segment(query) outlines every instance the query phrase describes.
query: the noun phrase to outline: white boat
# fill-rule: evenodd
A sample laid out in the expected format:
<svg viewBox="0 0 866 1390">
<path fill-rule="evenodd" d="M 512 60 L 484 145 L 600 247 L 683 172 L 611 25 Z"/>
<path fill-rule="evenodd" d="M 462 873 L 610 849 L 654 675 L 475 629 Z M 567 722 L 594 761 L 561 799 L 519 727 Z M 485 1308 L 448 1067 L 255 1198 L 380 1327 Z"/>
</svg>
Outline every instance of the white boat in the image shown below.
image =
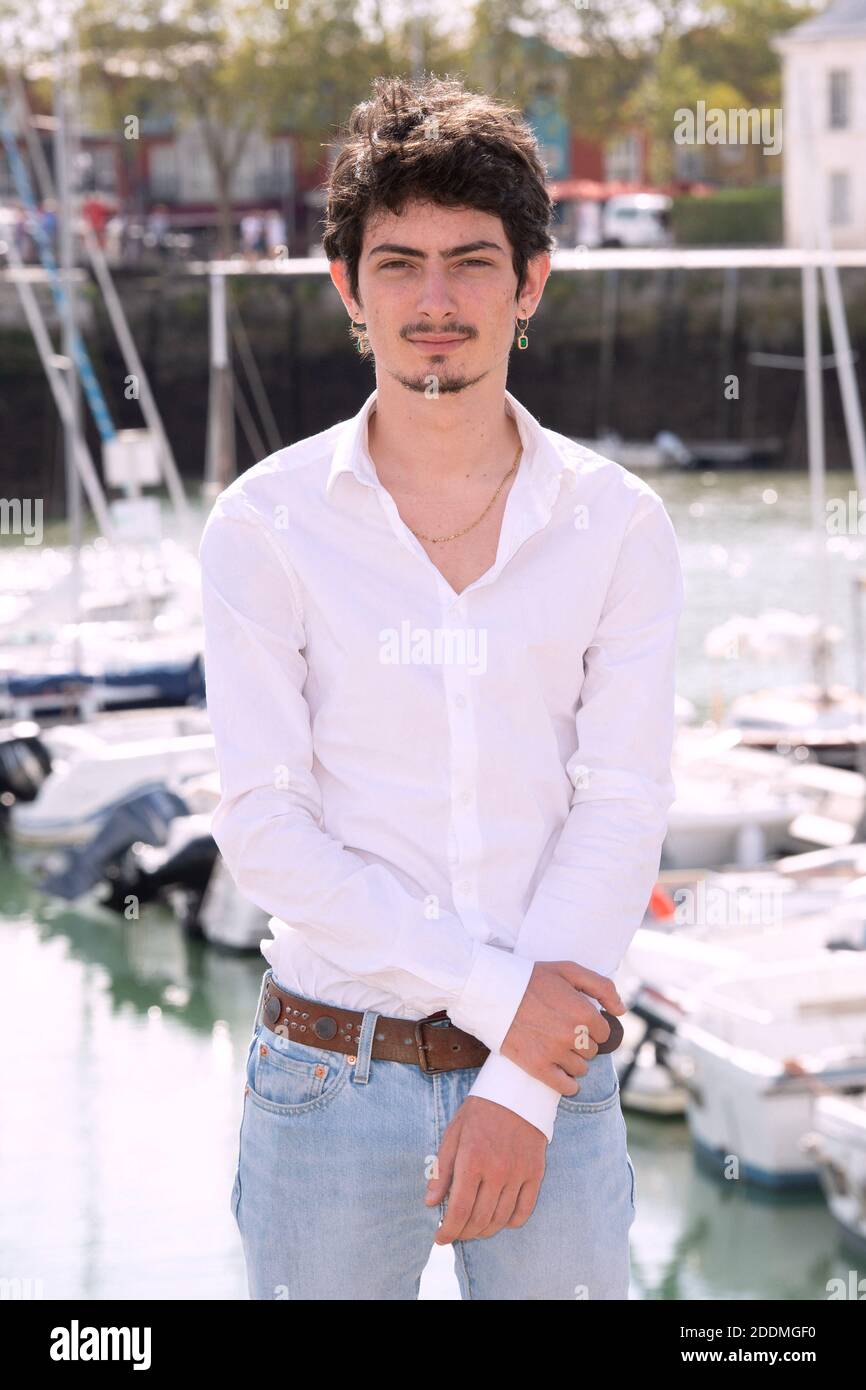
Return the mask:
<svg viewBox="0 0 866 1390">
<path fill-rule="evenodd" d="M 272 916 L 240 894 L 221 856 L 218 853 L 198 913 L 198 922 L 205 939 L 212 943 L 235 950 L 257 950 L 262 939 L 272 934 L 269 925 Z"/>
<path fill-rule="evenodd" d="M 761 689 L 738 697 L 732 701 L 726 716 L 726 722 L 742 731 L 744 744 L 756 748 L 789 750 L 795 748 L 806 748 L 821 762 L 836 768 L 856 769 L 864 755 L 866 740 L 866 698 L 849 687 L 837 684 L 826 687 L 813 684 Z"/>
<path fill-rule="evenodd" d="M 689 929 L 668 933 L 641 928 L 635 935 L 617 976 L 618 988 L 631 1007 L 623 1019 L 624 1038 L 615 1056 L 624 1107 L 653 1115 L 685 1115 L 689 1095 L 674 1061 L 678 1031 L 698 1006 L 698 989 L 719 971 L 746 970 L 754 962 L 789 960 L 791 955 L 819 951 L 830 954 L 829 944 L 866 952 L 866 933 L 861 920 L 853 921 L 826 912 L 769 928 L 744 927 L 721 932 L 704 939 Z"/>
<path fill-rule="evenodd" d="M 183 795 L 191 814 L 212 814 L 221 799 L 221 788 L 219 770 L 215 766 L 210 770 L 200 775 L 196 775 L 184 779 Z"/>
<path fill-rule="evenodd" d="M 803 1136 L 800 1146 L 803 1152 L 816 1166 L 821 1184 L 831 1213 L 838 1224 L 846 1244 L 863 1256 L 866 1252 L 866 1093 L 854 1096 L 832 1095 L 820 1096 L 815 1100 L 812 1117 L 812 1129 Z"/>
<path fill-rule="evenodd" d="M 675 933 L 678 940 L 740 943 L 758 932 L 820 913 L 849 919 L 866 919 L 866 844 L 859 844 L 787 856 L 753 869 L 683 870 L 661 872 L 638 941 L 649 939 L 646 928 L 654 928 L 654 938 L 663 933 Z"/>
<path fill-rule="evenodd" d="M 111 806 L 134 791 L 161 784 L 180 791 L 185 781 L 214 771 L 216 764 L 213 736 L 205 709 L 181 706 L 147 710 L 131 710 L 102 714 L 85 723 L 58 724 L 41 730 L 41 737 L 51 755 L 52 765 L 33 802 L 16 802 L 9 814 L 9 834 L 14 847 L 33 863 L 42 862 L 45 851 L 87 845 L 102 823 Z"/>
<path fill-rule="evenodd" d="M 56 711 L 63 714 L 77 710 L 83 719 L 117 706 L 143 705 L 159 700 L 163 705 L 204 698 L 204 685 L 201 670 L 202 635 L 200 627 L 177 611 L 162 624 L 143 624 L 127 620 L 107 620 L 65 625 L 52 634 L 45 630 L 30 634 L 28 639 L 0 645 L 0 718 L 29 719 Z"/>
<path fill-rule="evenodd" d="M 806 750 L 814 760 L 834 767 L 853 770 L 866 767 L 866 698 L 860 691 L 828 679 L 831 651 L 844 637 L 842 629 L 818 614 L 804 614 L 784 609 L 770 609 L 754 617 L 736 614 L 710 631 L 704 641 L 705 654 L 721 659 L 744 658 L 771 663 L 809 656 L 815 679 L 795 685 L 772 686 L 739 695 L 729 704 L 724 725 L 740 730 L 744 746 L 774 751 Z"/>
<path fill-rule="evenodd" d="M 78 710 L 84 718 L 100 710 L 159 701 L 164 705 L 203 697 L 203 681 L 192 673 L 185 687 L 182 672 L 200 661 L 203 644 L 199 565 L 195 552 L 168 539 L 144 546 L 128 543 L 109 544 L 102 537 L 80 548 L 78 573 L 74 567 L 75 553 L 68 548 L 45 546 L 37 564 L 22 565 L 14 556 L 0 558 L 0 718 L 28 719 L 50 713 Z"/>
<path fill-rule="evenodd" d="M 694 992 L 691 1011 L 678 1027 L 674 1061 L 689 1090 L 688 1120 L 693 1143 L 701 1158 L 718 1172 L 771 1188 L 814 1188 L 817 1174 L 800 1148 L 800 1140 L 812 1127 L 814 1100 L 821 1094 L 866 1089 L 866 953 L 821 951 L 795 959 L 765 961 L 714 975 Z"/>
<path fill-rule="evenodd" d="M 708 868 L 757 865 L 776 855 L 805 847 L 848 844 L 853 840 L 866 798 L 866 779 L 859 773 L 781 757 L 774 753 L 744 747 L 740 730 L 681 726 L 677 731 L 671 763 L 676 795 L 670 810 L 662 857 L 663 869 Z"/>
<path fill-rule="evenodd" d="M 623 1019 L 624 1039 L 615 1056 L 625 1107 L 653 1115 L 684 1115 L 688 1093 L 669 1061 L 675 1033 L 694 1007 L 695 991 L 716 972 L 747 968 L 752 961 L 784 960 L 822 950 L 866 950 L 866 845 L 839 850 L 800 854 L 755 871 L 711 871 L 698 874 L 663 874 L 657 887 L 669 906 L 663 917 L 647 913 L 646 924 L 635 933 L 616 978 L 621 995 L 634 1005 Z"/>
<path fill-rule="evenodd" d="M 612 460 L 624 467 L 638 472 L 663 468 L 679 468 L 691 465 L 693 458 L 692 451 L 671 431 L 661 431 L 652 441 L 626 440 L 615 431 L 609 431 L 594 438 L 573 438 L 574 443 Z"/>
<path fill-rule="evenodd" d="M 677 794 L 668 816 L 668 827 L 663 849 L 662 864 L 667 868 L 757 864 L 789 847 L 788 829 L 793 820 L 808 809 L 806 799 L 789 790 L 758 781 L 750 783 L 738 777 L 732 768 L 729 776 L 713 779 L 704 774 L 687 773 L 675 775 Z"/>
</svg>

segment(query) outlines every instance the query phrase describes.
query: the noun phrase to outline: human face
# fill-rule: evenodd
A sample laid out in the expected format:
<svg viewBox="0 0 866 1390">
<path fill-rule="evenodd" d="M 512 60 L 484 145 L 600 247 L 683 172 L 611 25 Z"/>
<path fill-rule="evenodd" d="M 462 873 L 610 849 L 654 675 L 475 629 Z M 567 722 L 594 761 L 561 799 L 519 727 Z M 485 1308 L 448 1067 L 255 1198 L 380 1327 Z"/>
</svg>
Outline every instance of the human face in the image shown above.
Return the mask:
<svg viewBox="0 0 866 1390">
<path fill-rule="evenodd" d="M 461 391 L 494 371 L 506 378 L 508 356 L 515 337 L 515 316 L 531 316 L 549 270 L 549 256 L 534 257 L 519 305 L 516 298 L 517 281 L 512 262 L 512 248 L 499 218 L 473 209 L 452 209 L 413 201 L 398 215 L 383 211 L 367 221 L 359 261 L 357 305 L 345 291 L 345 274 L 338 274 L 339 261 L 332 266 L 332 276 L 354 318 L 363 319 L 378 372 L 387 372 L 410 390 L 428 393 L 434 379 L 436 394 Z"/>
</svg>

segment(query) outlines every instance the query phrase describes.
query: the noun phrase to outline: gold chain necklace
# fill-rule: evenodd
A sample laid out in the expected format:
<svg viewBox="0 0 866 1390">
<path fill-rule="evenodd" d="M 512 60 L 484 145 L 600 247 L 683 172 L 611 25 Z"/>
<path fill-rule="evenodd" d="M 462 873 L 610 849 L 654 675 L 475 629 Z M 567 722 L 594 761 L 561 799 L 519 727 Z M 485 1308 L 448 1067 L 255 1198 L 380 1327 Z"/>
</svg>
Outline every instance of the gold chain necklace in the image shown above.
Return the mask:
<svg viewBox="0 0 866 1390">
<path fill-rule="evenodd" d="M 523 447 L 521 442 L 518 446 L 513 465 L 501 481 L 492 498 L 476 521 L 462 530 L 447 536 L 435 538 L 424 535 L 411 528 L 413 535 L 420 539 L 435 543 L 445 542 L 458 538 L 477 526 L 491 508 L 505 483 L 516 470 Z"/>
</svg>

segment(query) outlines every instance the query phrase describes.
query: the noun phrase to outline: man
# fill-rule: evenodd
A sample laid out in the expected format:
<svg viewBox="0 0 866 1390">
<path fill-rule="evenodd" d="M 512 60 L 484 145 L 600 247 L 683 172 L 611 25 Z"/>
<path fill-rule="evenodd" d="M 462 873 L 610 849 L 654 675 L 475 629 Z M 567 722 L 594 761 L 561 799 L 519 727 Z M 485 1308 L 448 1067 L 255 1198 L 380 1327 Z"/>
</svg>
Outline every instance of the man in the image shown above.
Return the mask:
<svg viewBox="0 0 866 1390">
<path fill-rule="evenodd" d="M 670 801 L 676 631 L 683 586 L 675 535 L 659 496 L 635 475 L 541 425 L 505 388 L 511 346 L 524 343 L 550 269 L 551 207 L 534 138 L 518 114 L 449 80 L 376 79 L 374 99 L 356 108 L 330 178 L 324 240 L 334 284 L 376 369 L 376 388 L 355 417 L 278 452 L 241 475 L 218 497 L 201 541 L 207 695 L 222 780 L 212 833 L 241 892 L 273 916 L 249 1058 L 233 1200 L 253 1298 L 414 1299 L 433 1243 L 453 1243 L 462 1297 L 482 1299 L 626 1298 L 634 1181 L 610 1045 L 624 1006 L 610 978 L 644 915 L 658 868 Z"/>
</svg>

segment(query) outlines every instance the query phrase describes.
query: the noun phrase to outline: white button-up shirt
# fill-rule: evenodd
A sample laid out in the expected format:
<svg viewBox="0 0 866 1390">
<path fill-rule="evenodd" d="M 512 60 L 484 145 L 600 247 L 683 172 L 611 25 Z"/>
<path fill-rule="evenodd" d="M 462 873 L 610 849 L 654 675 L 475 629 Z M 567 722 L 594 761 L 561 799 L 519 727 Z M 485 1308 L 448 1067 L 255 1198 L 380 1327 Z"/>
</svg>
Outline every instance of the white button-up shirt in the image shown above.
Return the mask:
<svg viewBox="0 0 866 1390">
<path fill-rule="evenodd" d="M 552 1139 L 560 1094 L 499 1053 L 537 961 L 570 960 L 611 976 L 643 918 L 655 880 L 671 802 L 676 638 L 684 588 L 675 531 L 659 495 L 637 475 L 545 427 L 506 390 L 525 451 L 506 501 L 496 561 L 458 595 L 402 520 L 367 451 L 367 423 L 376 390 L 356 416 L 272 454 L 242 474 L 217 497 L 200 540 L 207 701 L 222 785 L 211 831 L 239 891 L 272 916 L 261 949 L 279 984 L 328 1004 L 413 1019 L 441 1010 L 492 1049 L 469 1092 L 515 1110 Z"/>
</svg>

